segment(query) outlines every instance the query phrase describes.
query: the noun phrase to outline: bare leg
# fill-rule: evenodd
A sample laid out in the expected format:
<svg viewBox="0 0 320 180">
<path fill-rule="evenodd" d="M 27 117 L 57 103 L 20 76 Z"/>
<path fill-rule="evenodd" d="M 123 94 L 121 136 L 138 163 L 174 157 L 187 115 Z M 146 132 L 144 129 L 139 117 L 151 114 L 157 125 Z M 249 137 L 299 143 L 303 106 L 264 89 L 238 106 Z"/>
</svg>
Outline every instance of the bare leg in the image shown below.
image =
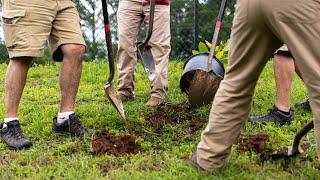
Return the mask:
<svg viewBox="0 0 320 180">
<path fill-rule="evenodd" d="M 5 84 L 6 100 L 6 112 L 5 117 L 8 118 L 13 117 L 17 117 L 17 114 L 20 101 L 26 81 L 27 75 L 28 70 L 32 61 L 32 57 L 23 57 L 19 58 L 11 59 L 7 68 Z"/>
<path fill-rule="evenodd" d="M 61 49 L 64 55 L 60 75 L 61 100 L 60 111 L 61 112 L 74 111 L 74 106 L 81 76 L 82 68 L 82 56 L 84 52 L 85 48 L 83 45 L 69 44 L 65 45 L 61 45 Z"/>
<path fill-rule="evenodd" d="M 276 104 L 275 104 L 278 109 L 282 111 L 289 112 L 290 108 L 290 103 L 289 101 L 292 82 L 295 70 L 295 67 L 293 59 L 289 57 L 279 55 L 275 55 L 274 58 L 274 68 L 277 94 L 276 97 Z"/>
</svg>

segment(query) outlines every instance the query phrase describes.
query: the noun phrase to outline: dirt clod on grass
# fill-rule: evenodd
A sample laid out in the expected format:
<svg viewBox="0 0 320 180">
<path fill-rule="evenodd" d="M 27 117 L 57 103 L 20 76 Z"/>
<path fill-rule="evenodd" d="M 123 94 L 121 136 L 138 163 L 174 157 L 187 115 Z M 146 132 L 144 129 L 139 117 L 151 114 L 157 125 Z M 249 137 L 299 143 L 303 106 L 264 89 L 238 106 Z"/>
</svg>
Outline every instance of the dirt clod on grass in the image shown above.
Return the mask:
<svg viewBox="0 0 320 180">
<path fill-rule="evenodd" d="M 145 114 L 146 119 L 151 127 L 157 128 L 161 126 L 166 124 L 170 124 L 174 125 L 177 124 L 181 124 L 185 122 L 187 122 L 192 133 L 202 128 L 207 121 L 207 117 L 203 115 L 200 115 L 196 113 L 197 109 L 189 107 L 189 105 L 185 104 L 177 104 L 165 103 L 167 104 L 162 104 L 156 107 L 153 112 L 147 112 L 149 113 Z"/>
<path fill-rule="evenodd" d="M 119 156 L 127 154 L 137 154 L 140 150 L 141 149 L 140 145 L 136 143 L 136 139 L 135 137 L 130 135 L 118 136 L 113 135 L 113 134 L 106 131 L 103 131 L 103 132 L 92 140 L 92 148 L 93 152 L 91 152 L 95 155 L 104 154 L 104 153 L 111 154 L 117 156 Z"/>
<path fill-rule="evenodd" d="M 242 152 L 255 152 L 264 154 L 267 150 L 266 147 L 266 143 L 269 139 L 268 135 L 263 133 L 258 133 L 260 134 L 256 134 L 247 136 L 241 136 L 238 141 L 238 150 Z"/>
</svg>

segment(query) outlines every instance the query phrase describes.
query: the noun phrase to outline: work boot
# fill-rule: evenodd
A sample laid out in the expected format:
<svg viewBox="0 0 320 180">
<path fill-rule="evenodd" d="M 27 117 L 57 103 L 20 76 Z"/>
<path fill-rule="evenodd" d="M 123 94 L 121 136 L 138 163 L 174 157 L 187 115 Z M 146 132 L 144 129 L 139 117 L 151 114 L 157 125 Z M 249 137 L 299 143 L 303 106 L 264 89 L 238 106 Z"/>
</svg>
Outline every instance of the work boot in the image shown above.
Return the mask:
<svg viewBox="0 0 320 180">
<path fill-rule="evenodd" d="M 117 93 L 118 98 L 122 101 L 120 102 L 125 102 L 130 101 L 134 99 L 133 95 L 128 96 L 124 94 L 120 93 Z"/>
<path fill-rule="evenodd" d="M 52 129 L 54 133 L 69 133 L 73 135 L 75 135 L 79 137 L 82 137 L 87 134 L 93 134 L 95 131 L 82 125 L 79 119 L 74 112 L 73 114 L 69 115 L 69 119 L 64 122 L 60 124 L 57 123 L 57 117 L 54 117 L 53 120 L 53 125 Z"/>
<path fill-rule="evenodd" d="M 10 149 L 17 149 L 15 150 L 27 149 L 31 147 L 32 146 L 32 142 L 24 136 L 23 132 L 22 131 L 18 120 L 14 120 L 7 123 L 5 123 L 7 125 L 5 126 L 3 122 L 3 124 L 0 125 L 0 140 L 7 144 L 8 145 Z"/>
<path fill-rule="evenodd" d="M 191 159 L 189 161 L 190 164 L 199 170 L 206 171 L 198 164 L 197 159 L 197 150 L 194 150 L 191 156 Z"/>
<path fill-rule="evenodd" d="M 305 109 L 306 110 L 311 111 L 311 107 L 309 101 L 309 99 L 305 100 L 307 101 L 301 102 L 297 102 L 295 105 L 295 107 Z"/>
<path fill-rule="evenodd" d="M 290 109 L 289 111 L 289 115 L 287 115 L 282 112 L 275 106 L 274 105 L 273 109 L 270 109 L 268 114 L 261 116 L 253 116 L 249 117 L 249 122 L 254 123 L 263 123 L 263 124 L 272 122 L 275 123 L 282 125 L 289 123 L 294 119 L 294 114 L 293 110 Z"/>
<path fill-rule="evenodd" d="M 151 97 L 148 101 L 147 104 L 147 106 L 151 107 L 155 107 L 159 105 L 164 102 L 164 99 L 162 98 L 160 98 L 152 96 Z"/>
</svg>

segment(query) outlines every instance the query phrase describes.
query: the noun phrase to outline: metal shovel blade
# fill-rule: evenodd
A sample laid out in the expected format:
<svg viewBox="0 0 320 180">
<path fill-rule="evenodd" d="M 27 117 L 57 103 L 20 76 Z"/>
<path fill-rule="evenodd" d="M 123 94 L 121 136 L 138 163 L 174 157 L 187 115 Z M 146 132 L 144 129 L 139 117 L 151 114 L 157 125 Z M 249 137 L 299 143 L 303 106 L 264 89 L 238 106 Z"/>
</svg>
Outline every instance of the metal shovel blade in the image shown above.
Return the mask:
<svg viewBox="0 0 320 180">
<path fill-rule="evenodd" d="M 142 44 L 138 46 L 138 51 L 139 57 L 141 60 L 144 67 L 146 74 L 147 72 L 148 79 L 152 82 L 154 80 L 155 76 L 155 65 L 153 56 L 151 51 L 151 47 L 149 46 L 143 46 Z"/>
<path fill-rule="evenodd" d="M 117 110 L 120 114 L 123 119 L 125 120 L 127 119 L 125 113 L 124 108 L 122 102 L 118 97 L 116 92 L 112 86 L 112 84 L 106 84 L 104 87 L 105 92 L 108 98 L 111 103 Z"/>
<path fill-rule="evenodd" d="M 300 143 L 297 150 L 294 150 L 293 146 L 289 146 L 281 149 L 282 150 L 275 151 L 268 155 L 271 159 L 278 159 L 289 158 L 297 156 L 297 155 L 305 153 L 308 148 L 310 147 L 310 143 L 302 143 L 301 145 Z"/>
</svg>

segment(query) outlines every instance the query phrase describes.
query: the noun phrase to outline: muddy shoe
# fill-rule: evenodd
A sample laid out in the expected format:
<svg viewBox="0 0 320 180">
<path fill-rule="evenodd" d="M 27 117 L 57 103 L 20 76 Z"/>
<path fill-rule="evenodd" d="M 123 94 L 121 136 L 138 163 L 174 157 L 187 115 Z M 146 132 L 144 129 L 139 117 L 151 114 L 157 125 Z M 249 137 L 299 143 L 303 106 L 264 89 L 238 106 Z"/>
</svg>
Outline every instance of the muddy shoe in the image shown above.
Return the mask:
<svg viewBox="0 0 320 180">
<path fill-rule="evenodd" d="M 304 109 L 310 111 L 311 111 L 310 102 L 309 104 L 309 99 L 305 100 L 307 101 L 301 102 L 297 102 L 295 105 L 295 107 Z"/>
<path fill-rule="evenodd" d="M 15 121 L 11 121 L 5 124 L 1 124 L 0 127 L 0 141 L 2 141 L 8 145 L 10 149 L 18 149 L 16 150 L 26 149 L 30 148 L 32 145 L 31 141 L 25 137 L 22 131 L 18 120 L 13 120 Z"/>
<path fill-rule="evenodd" d="M 191 159 L 189 161 L 190 164 L 199 170 L 206 171 L 198 164 L 197 159 L 197 150 L 194 150 L 192 154 Z"/>
<path fill-rule="evenodd" d="M 151 107 L 155 107 L 159 105 L 164 102 L 164 99 L 152 96 L 151 97 L 148 101 L 147 104 L 147 106 Z"/>
<path fill-rule="evenodd" d="M 125 95 L 121 93 L 117 93 L 118 98 L 123 102 L 125 102 L 133 100 L 134 98 L 132 95 L 130 96 Z"/>
<path fill-rule="evenodd" d="M 69 133 L 76 136 L 81 137 L 87 134 L 90 135 L 95 133 L 95 131 L 82 125 L 78 117 L 74 113 L 70 115 L 68 120 L 61 124 L 58 124 L 57 121 L 57 117 L 54 117 L 53 120 L 53 126 L 52 128 L 53 132 L 58 133 Z"/>
<path fill-rule="evenodd" d="M 249 117 L 249 122 L 254 123 L 272 123 L 270 122 L 276 123 L 282 125 L 290 123 L 294 118 L 294 112 L 290 108 L 289 115 L 287 115 L 282 112 L 275 106 L 274 105 L 273 109 L 270 109 L 268 114 L 261 116 L 253 116 Z"/>
</svg>

